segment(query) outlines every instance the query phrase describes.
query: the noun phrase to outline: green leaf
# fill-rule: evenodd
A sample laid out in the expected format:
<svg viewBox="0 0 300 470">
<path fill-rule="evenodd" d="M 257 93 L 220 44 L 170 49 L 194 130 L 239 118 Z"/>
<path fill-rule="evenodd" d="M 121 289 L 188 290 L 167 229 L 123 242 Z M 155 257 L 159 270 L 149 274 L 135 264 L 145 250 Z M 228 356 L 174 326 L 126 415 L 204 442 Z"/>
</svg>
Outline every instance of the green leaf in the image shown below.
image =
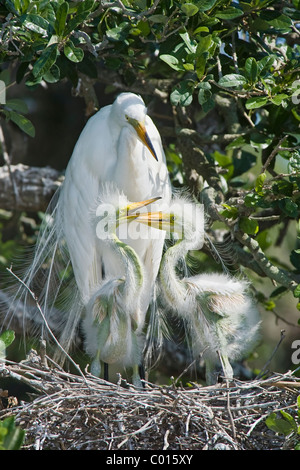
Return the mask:
<svg viewBox="0 0 300 470">
<path fill-rule="evenodd" d="M 295 424 L 296 424 L 293 418 L 291 416 L 292 420 L 288 417 L 287 418 L 287 413 L 283 412 L 281 412 L 283 418 L 277 417 L 276 413 L 271 413 L 267 418 L 265 422 L 268 428 L 276 433 L 285 435 L 286 436 L 290 434 L 295 431 Z"/>
<path fill-rule="evenodd" d="M 199 56 L 196 59 L 196 69 L 197 77 L 200 79 L 202 79 L 205 73 L 207 59 L 204 54 Z"/>
<path fill-rule="evenodd" d="M 268 97 L 252 97 L 247 100 L 245 106 L 247 110 L 255 109 L 259 108 L 267 104 L 269 100 Z"/>
<path fill-rule="evenodd" d="M 24 117 L 24 116 L 13 111 L 9 111 L 9 118 L 23 131 L 30 136 L 33 137 L 35 136 L 35 129 L 31 121 Z"/>
<path fill-rule="evenodd" d="M 49 71 L 52 66 L 55 62 L 57 57 L 57 44 L 52 44 L 52 45 L 45 48 L 42 53 L 38 60 L 35 63 L 32 70 L 33 74 L 35 78 L 42 77 L 45 73 Z"/>
<path fill-rule="evenodd" d="M 0 422 L 0 431 L 1 429 L 0 438 L 0 448 L 6 450 L 19 450 L 23 443 L 25 435 L 25 431 L 19 427 L 15 425 L 15 416 L 11 416 Z"/>
<path fill-rule="evenodd" d="M 212 43 L 212 35 L 208 34 L 210 35 L 202 36 L 199 38 L 199 42 L 196 51 L 196 55 L 198 56 L 208 51 L 208 50 Z"/>
<path fill-rule="evenodd" d="M 213 109 L 215 105 L 215 103 L 211 90 L 211 85 L 207 82 L 202 82 L 199 84 L 198 101 L 200 105 L 201 105 L 204 112 L 206 113 Z"/>
<path fill-rule="evenodd" d="M 288 95 L 287 95 L 283 93 L 281 94 L 279 94 L 271 98 L 271 102 L 277 106 L 282 104 L 283 101 L 288 98 Z"/>
<path fill-rule="evenodd" d="M 72 18 L 68 21 L 64 31 L 64 35 L 65 37 L 72 33 L 74 30 L 86 20 L 89 14 L 89 11 L 84 11 L 81 13 L 76 14 L 73 18 Z M 79 4 L 80 7 L 83 4 Z M 78 9 L 79 11 L 79 6 Z"/>
<path fill-rule="evenodd" d="M 276 56 L 274 55 L 270 55 L 263 57 L 257 64 L 258 72 L 259 76 L 265 76 L 268 71 L 269 73 L 270 68 L 273 64 L 276 58 Z"/>
<path fill-rule="evenodd" d="M 294 297 L 296 297 L 296 299 L 300 299 L 300 285 L 299 283 L 293 293 Z"/>
<path fill-rule="evenodd" d="M 199 11 L 203 12 L 208 10 L 212 8 L 215 4 L 218 1 L 216 0 L 202 0 L 197 2 L 197 6 L 199 9 Z"/>
<path fill-rule="evenodd" d="M 270 298 L 273 298 L 280 297 L 280 296 L 288 291 L 287 287 L 283 286 L 281 286 L 277 288 L 270 294 Z M 265 232 L 267 232 L 266 230 Z"/>
<path fill-rule="evenodd" d="M 239 74 L 227 74 L 220 78 L 219 83 L 218 81 L 219 85 L 220 85 L 227 88 L 234 87 L 239 87 L 244 85 L 247 83 L 247 79 L 243 76 Z"/>
<path fill-rule="evenodd" d="M 5 347 L 7 347 L 13 342 L 15 338 L 15 334 L 14 331 L 10 330 L 6 330 L 8 331 L 4 331 L 0 336 L 0 340 L 4 343 Z"/>
<path fill-rule="evenodd" d="M 259 225 L 257 221 L 253 219 L 250 219 L 246 217 L 241 217 L 239 221 L 239 226 L 242 231 L 250 235 L 256 235 L 259 230 Z"/>
<path fill-rule="evenodd" d="M 287 196 L 292 197 L 294 189 L 294 185 L 290 181 L 284 180 L 279 180 L 272 185 L 272 189 L 271 189 L 274 194 L 278 194 Z"/>
<path fill-rule="evenodd" d="M 267 176 L 265 172 L 262 172 L 257 178 L 255 184 L 255 190 L 258 194 L 263 195 L 263 190 L 262 192 L 264 182 Z"/>
<path fill-rule="evenodd" d="M 184 69 L 184 67 L 183 66 L 175 56 L 167 54 L 163 54 L 159 56 L 160 59 L 166 63 L 172 68 L 177 71 L 183 71 Z"/>
<path fill-rule="evenodd" d="M 274 29 L 275 30 L 282 33 L 286 33 L 290 32 L 292 25 L 292 21 L 289 17 L 274 10 L 264 9 L 261 11 L 260 18 L 265 21 L 266 21 L 267 25 L 267 28 L 266 28 L 268 32 L 274 32 Z"/>
<path fill-rule="evenodd" d="M 283 410 L 280 410 L 281 414 L 285 419 L 285 420 L 289 422 L 291 426 L 293 432 L 297 432 L 297 425 L 295 420 L 291 414 Z"/>
<path fill-rule="evenodd" d="M 11 100 L 7 100 L 5 106 L 10 109 L 21 113 L 28 113 L 28 109 L 27 105 L 23 100 L 19 99 L 9 99 Z"/>
<path fill-rule="evenodd" d="M 283 198 L 278 201 L 278 205 L 283 212 L 288 216 L 292 218 L 297 218 L 298 214 L 298 207 L 296 203 L 294 202 L 289 198 Z"/>
<path fill-rule="evenodd" d="M 78 4 L 77 12 L 81 14 L 82 12 L 88 13 L 92 11 L 95 3 L 95 0 L 85 0 Z"/>
<path fill-rule="evenodd" d="M 129 32 L 128 25 L 127 23 L 121 23 L 119 26 L 109 29 L 106 33 L 107 38 L 112 41 L 124 41 L 128 35 Z"/>
<path fill-rule="evenodd" d="M 292 155 L 289 160 L 289 166 L 293 168 L 293 170 L 300 171 L 300 154 L 299 150 L 294 152 L 293 151 Z"/>
<path fill-rule="evenodd" d="M 276 303 L 272 300 L 268 300 L 263 303 L 263 305 L 265 310 L 270 311 L 274 310 L 275 306 L 276 308 Z"/>
<path fill-rule="evenodd" d="M 23 25 L 28 29 L 36 33 L 46 36 L 50 30 L 50 25 L 48 21 L 41 16 L 34 14 L 27 14 L 29 15 L 25 15 L 25 17 L 21 17 L 21 21 L 23 18 Z"/>
<path fill-rule="evenodd" d="M 148 20 L 153 23 L 160 23 L 164 24 L 167 23 L 169 17 L 161 14 L 156 14 L 148 17 Z"/>
<path fill-rule="evenodd" d="M 192 40 L 187 32 L 183 33 L 180 33 L 179 35 L 182 39 L 188 48 L 191 53 L 195 53 L 196 49 L 196 42 Z"/>
<path fill-rule="evenodd" d="M 84 57 L 84 51 L 80 48 L 76 48 L 72 42 L 72 41 L 69 40 L 64 47 L 64 53 L 67 58 L 71 61 L 77 63 L 82 61 Z"/>
<path fill-rule="evenodd" d="M 199 104 L 203 105 L 204 104 L 211 99 L 212 95 L 211 91 L 207 89 L 200 89 L 198 95 L 198 100 Z"/>
<path fill-rule="evenodd" d="M 188 106 L 191 104 L 193 97 L 193 90 L 194 92 L 193 84 L 192 82 L 188 80 L 183 80 L 185 81 L 180 82 L 171 93 L 170 98 L 172 105 L 177 106 L 177 105 L 184 106 Z"/>
<path fill-rule="evenodd" d="M 200 26 L 194 30 L 193 34 L 195 35 L 199 33 L 206 32 L 204 33 L 209 33 L 209 28 L 206 26 Z"/>
<path fill-rule="evenodd" d="M 56 32 L 58 36 L 63 36 L 64 31 L 65 29 L 67 17 L 69 10 L 69 5 L 67 2 L 63 2 L 59 7 L 56 14 L 56 19 L 54 27 Z"/>
<path fill-rule="evenodd" d="M 151 29 L 148 21 L 146 21 L 140 20 L 137 24 L 137 28 L 139 29 L 142 35 L 142 36 L 146 37 L 147 36 L 151 33 Z"/>
<path fill-rule="evenodd" d="M 225 208 L 222 212 L 221 210 L 221 215 L 227 218 L 231 218 L 236 219 L 238 215 L 238 210 L 236 207 L 228 205 L 229 204 L 224 203 L 221 205 Z"/>
<path fill-rule="evenodd" d="M 245 72 L 248 79 L 251 83 L 255 83 L 257 78 L 258 72 L 258 68 L 256 59 L 253 57 L 248 57 L 245 63 Z"/>
<path fill-rule="evenodd" d="M 44 74 L 43 79 L 48 83 L 56 83 L 59 81 L 60 77 L 60 71 L 59 67 L 55 64 L 54 64 L 49 71 Z"/>
<path fill-rule="evenodd" d="M 234 19 L 242 15 L 243 13 L 243 11 L 237 8 L 233 7 L 230 7 L 223 10 L 220 10 L 215 13 L 215 16 L 218 18 L 228 20 Z"/>
<path fill-rule="evenodd" d="M 191 17 L 195 15 L 199 10 L 197 6 L 192 3 L 186 3 L 182 5 L 181 4 L 181 9 L 186 16 Z"/>
</svg>

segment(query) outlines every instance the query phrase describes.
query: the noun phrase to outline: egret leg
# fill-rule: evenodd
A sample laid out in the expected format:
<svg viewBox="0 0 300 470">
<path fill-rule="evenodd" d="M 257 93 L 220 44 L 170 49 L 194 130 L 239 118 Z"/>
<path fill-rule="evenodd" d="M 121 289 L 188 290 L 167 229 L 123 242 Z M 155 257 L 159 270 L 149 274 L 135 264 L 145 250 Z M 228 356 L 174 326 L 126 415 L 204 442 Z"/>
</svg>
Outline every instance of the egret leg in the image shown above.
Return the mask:
<svg viewBox="0 0 300 470">
<path fill-rule="evenodd" d="M 134 365 L 133 367 L 133 371 L 132 382 L 135 387 L 139 388 L 143 388 L 143 384 L 140 377 L 139 371 L 139 367 L 138 365 Z"/>
<path fill-rule="evenodd" d="M 219 369 L 215 361 L 209 359 L 205 359 L 205 365 L 206 369 L 205 373 L 206 383 L 208 386 L 216 384 L 218 382 L 218 378 L 220 370 Z"/>
<path fill-rule="evenodd" d="M 100 350 L 98 350 L 96 355 L 91 364 L 90 370 L 92 375 L 97 376 L 95 377 L 100 377 L 101 373 L 101 365 L 100 354 Z"/>
<path fill-rule="evenodd" d="M 109 367 L 107 363 L 104 363 L 104 380 L 109 381 Z"/>
<path fill-rule="evenodd" d="M 206 371 L 206 381 L 207 385 L 215 385 L 218 381 L 218 375 L 223 374 L 226 379 L 233 379 L 233 370 L 227 355 L 223 354 L 219 351 L 217 351 L 220 360 L 221 368 L 220 372 L 220 366 L 214 361 L 210 359 L 205 359 Z"/>
<path fill-rule="evenodd" d="M 220 360 L 224 375 L 226 379 L 233 379 L 233 371 L 232 367 L 230 363 L 227 355 L 223 354 L 220 352 L 218 352 Z"/>
<path fill-rule="evenodd" d="M 143 364 L 140 364 L 138 367 L 139 375 L 142 380 L 145 380 L 145 369 Z"/>
</svg>

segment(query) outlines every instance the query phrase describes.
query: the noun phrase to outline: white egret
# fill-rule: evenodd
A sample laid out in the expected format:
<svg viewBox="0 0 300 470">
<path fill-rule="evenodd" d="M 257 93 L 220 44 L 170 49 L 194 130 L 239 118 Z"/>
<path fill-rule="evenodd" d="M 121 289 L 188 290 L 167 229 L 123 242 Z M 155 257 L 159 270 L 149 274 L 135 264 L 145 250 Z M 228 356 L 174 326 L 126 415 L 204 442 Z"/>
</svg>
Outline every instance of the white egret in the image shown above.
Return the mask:
<svg viewBox="0 0 300 470">
<path fill-rule="evenodd" d="M 37 294 L 36 284 L 40 284 L 39 303 L 48 319 L 58 300 L 64 313 L 58 328 L 60 332 L 59 340 L 63 348 L 68 351 L 76 339 L 80 320 L 96 288 L 105 279 L 125 275 L 125 269 L 120 260 L 97 239 L 96 233 L 91 221 L 91 214 L 95 207 L 102 183 L 111 182 L 132 202 L 145 200 L 155 196 L 160 196 L 162 200 L 168 202 L 171 196 L 171 187 L 163 149 L 159 133 L 149 116 L 142 98 L 132 93 L 121 93 L 112 104 L 103 108 L 89 119 L 76 144 L 65 174 L 65 178 L 53 202 L 55 208 L 50 207 L 44 221 L 36 246 L 34 260 L 22 280 Z M 153 299 L 154 287 L 161 259 L 164 241 L 164 236 L 161 232 L 161 236 L 153 238 L 145 236 L 125 237 L 122 241 L 134 249 L 143 265 L 146 280 L 141 309 L 144 315 Z M 26 302 L 27 291 L 20 298 Z"/>
<path fill-rule="evenodd" d="M 158 195 L 167 203 L 171 196 L 171 188 L 164 154 L 159 133 L 148 115 L 145 105 L 141 97 L 131 93 L 123 93 L 118 96 L 113 104 L 102 109 L 89 120 L 78 140 L 67 168 L 61 194 L 58 203 L 58 209 L 78 288 L 84 305 L 88 303 L 94 286 L 98 285 L 103 276 L 119 275 L 122 268 L 112 255 L 96 243 L 96 235 L 90 223 L 90 212 L 97 200 L 102 182 L 113 182 L 119 191 L 123 191 L 130 201 L 142 201 Z M 144 293 L 143 304 L 145 314 L 151 301 L 161 258 L 164 241 L 163 236 L 154 240 L 147 235 L 138 237 L 121 239 L 126 243 L 132 246 L 144 264 L 148 288 Z M 68 328 L 65 332 L 68 337 Z"/>
<path fill-rule="evenodd" d="M 124 195 L 111 187 L 105 186 L 98 201 L 97 214 L 101 219 L 96 229 L 99 242 L 104 245 L 111 256 L 115 255 L 119 265 L 123 266 L 124 275 L 106 277 L 94 290 L 86 307 L 85 315 L 82 326 L 85 339 L 85 345 L 86 351 L 93 359 L 90 371 L 96 376 L 100 376 L 101 370 L 101 363 L 112 364 L 116 363 L 126 367 L 133 366 L 133 384 L 141 386 L 140 378 L 138 373 L 143 346 L 144 313 L 141 309 L 145 286 L 144 279 L 144 267 L 134 249 L 119 239 L 119 230 L 123 223 L 128 231 L 128 223 L 137 217 L 135 211 L 156 201 L 158 197 L 146 201 L 130 203 Z"/>
<path fill-rule="evenodd" d="M 221 363 L 225 377 L 232 378 L 233 373 L 230 361 L 240 358 L 249 353 L 257 342 L 260 323 L 259 313 L 247 292 L 247 283 L 243 281 L 224 274 L 201 274 L 193 276 L 179 278 L 176 269 L 179 261 L 184 259 L 188 251 L 198 249 L 202 246 L 204 235 L 204 221 L 202 209 L 197 205 L 179 197 L 174 199 L 169 209 L 163 212 L 151 213 L 139 216 L 136 220 L 160 229 L 175 233 L 180 239 L 167 250 L 163 257 L 160 270 L 161 291 L 166 303 L 179 317 L 183 319 L 190 337 L 193 354 L 197 357 L 202 353 L 206 364 L 206 380 L 208 384 L 216 383 L 218 367 Z"/>
</svg>

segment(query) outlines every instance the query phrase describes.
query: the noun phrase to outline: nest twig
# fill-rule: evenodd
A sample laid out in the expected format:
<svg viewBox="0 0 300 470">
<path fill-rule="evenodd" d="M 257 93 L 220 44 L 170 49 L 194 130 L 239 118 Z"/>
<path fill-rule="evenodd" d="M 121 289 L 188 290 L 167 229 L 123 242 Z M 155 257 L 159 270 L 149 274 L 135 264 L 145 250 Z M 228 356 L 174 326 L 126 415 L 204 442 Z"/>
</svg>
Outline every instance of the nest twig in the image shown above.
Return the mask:
<svg viewBox="0 0 300 470">
<path fill-rule="evenodd" d="M 273 374 L 270 378 L 246 382 L 234 381 L 207 387 L 192 382 L 190 389 L 174 384 L 167 386 L 160 386 L 146 382 L 144 391 L 139 390 L 128 384 L 124 388 L 124 382 L 121 378 L 117 385 L 94 377 L 86 372 L 84 376 L 68 373 L 52 363 L 51 367 L 46 365 L 45 360 L 32 351 L 30 358 L 20 363 L 7 362 L 0 364 L 0 377 L 15 379 L 25 384 L 37 393 L 32 400 L 17 402 L 11 399 L 8 406 L 0 411 L 0 419 L 14 414 L 17 424 L 27 431 L 23 449 L 69 450 L 187 450 L 222 449 L 247 450 L 268 450 L 293 448 L 295 444 L 292 438 L 274 433 L 266 426 L 265 421 L 269 413 L 283 410 L 297 416 L 297 397 L 300 387 L 300 380 L 291 371 L 284 374 Z"/>
</svg>

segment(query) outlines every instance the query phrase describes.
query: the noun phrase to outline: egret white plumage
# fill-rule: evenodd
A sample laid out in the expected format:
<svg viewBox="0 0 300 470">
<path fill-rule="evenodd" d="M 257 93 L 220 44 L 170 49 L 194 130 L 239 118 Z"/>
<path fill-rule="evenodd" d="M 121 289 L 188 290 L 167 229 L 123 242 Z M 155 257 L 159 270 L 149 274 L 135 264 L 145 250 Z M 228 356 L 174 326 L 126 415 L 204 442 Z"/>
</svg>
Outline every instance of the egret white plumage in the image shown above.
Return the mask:
<svg viewBox="0 0 300 470">
<path fill-rule="evenodd" d="M 161 264 L 160 273 L 161 291 L 166 303 L 185 323 L 190 337 L 193 354 L 197 357 L 202 353 L 206 364 L 206 380 L 209 385 L 216 382 L 220 362 L 225 376 L 232 379 L 233 373 L 230 361 L 240 358 L 249 353 L 257 342 L 260 323 L 259 313 L 247 292 L 247 282 L 232 277 L 223 273 L 201 274 L 179 278 L 176 269 L 179 261 L 185 258 L 188 251 L 198 249 L 203 244 L 204 234 L 204 223 L 203 212 L 199 206 L 183 198 L 177 197 L 173 201 L 169 209 L 162 212 L 151 213 L 139 216 L 136 220 L 156 228 L 177 234 L 179 240 L 165 252 Z"/>
<path fill-rule="evenodd" d="M 33 262 L 22 281 L 35 292 L 36 278 L 41 284 L 41 292 L 37 299 L 48 319 L 58 300 L 62 300 L 64 313 L 59 330 L 59 340 L 63 348 L 68 351 L 76 338 L 79 322 L 96 289 L 104 279 L 125 275 L 125 268 L 118 258 L 97 239 L 95 228 L 91 222 L 91 213 L 95 208 L 103 183 L 111 182 L 133 202 L 145 200 L 157 196 L 168 202 L 171 196 L 171 189 L 165 157 L 159 133 L 149 116 L 142 98 L 132 93 L 121 93 L 112 104 L 103 108 L 90 118 L 79 137 L 66 170 L 64 182 L 55 197 L 55 208 L 49 210 L 38 240 Z M 163 250 L 164 238 L 163 232 L 160 237 L 125 237 L 122 241 L 132 247 L 143 264 L 146 281 L 141 308 L 144 316 L 153 298 L 154 287 Z M 70 279 L 70 283 L 61 294 L 66 280 Z M 26 300 L 29 294 L 25 292 L 22 300 Z"/>
</svg>

